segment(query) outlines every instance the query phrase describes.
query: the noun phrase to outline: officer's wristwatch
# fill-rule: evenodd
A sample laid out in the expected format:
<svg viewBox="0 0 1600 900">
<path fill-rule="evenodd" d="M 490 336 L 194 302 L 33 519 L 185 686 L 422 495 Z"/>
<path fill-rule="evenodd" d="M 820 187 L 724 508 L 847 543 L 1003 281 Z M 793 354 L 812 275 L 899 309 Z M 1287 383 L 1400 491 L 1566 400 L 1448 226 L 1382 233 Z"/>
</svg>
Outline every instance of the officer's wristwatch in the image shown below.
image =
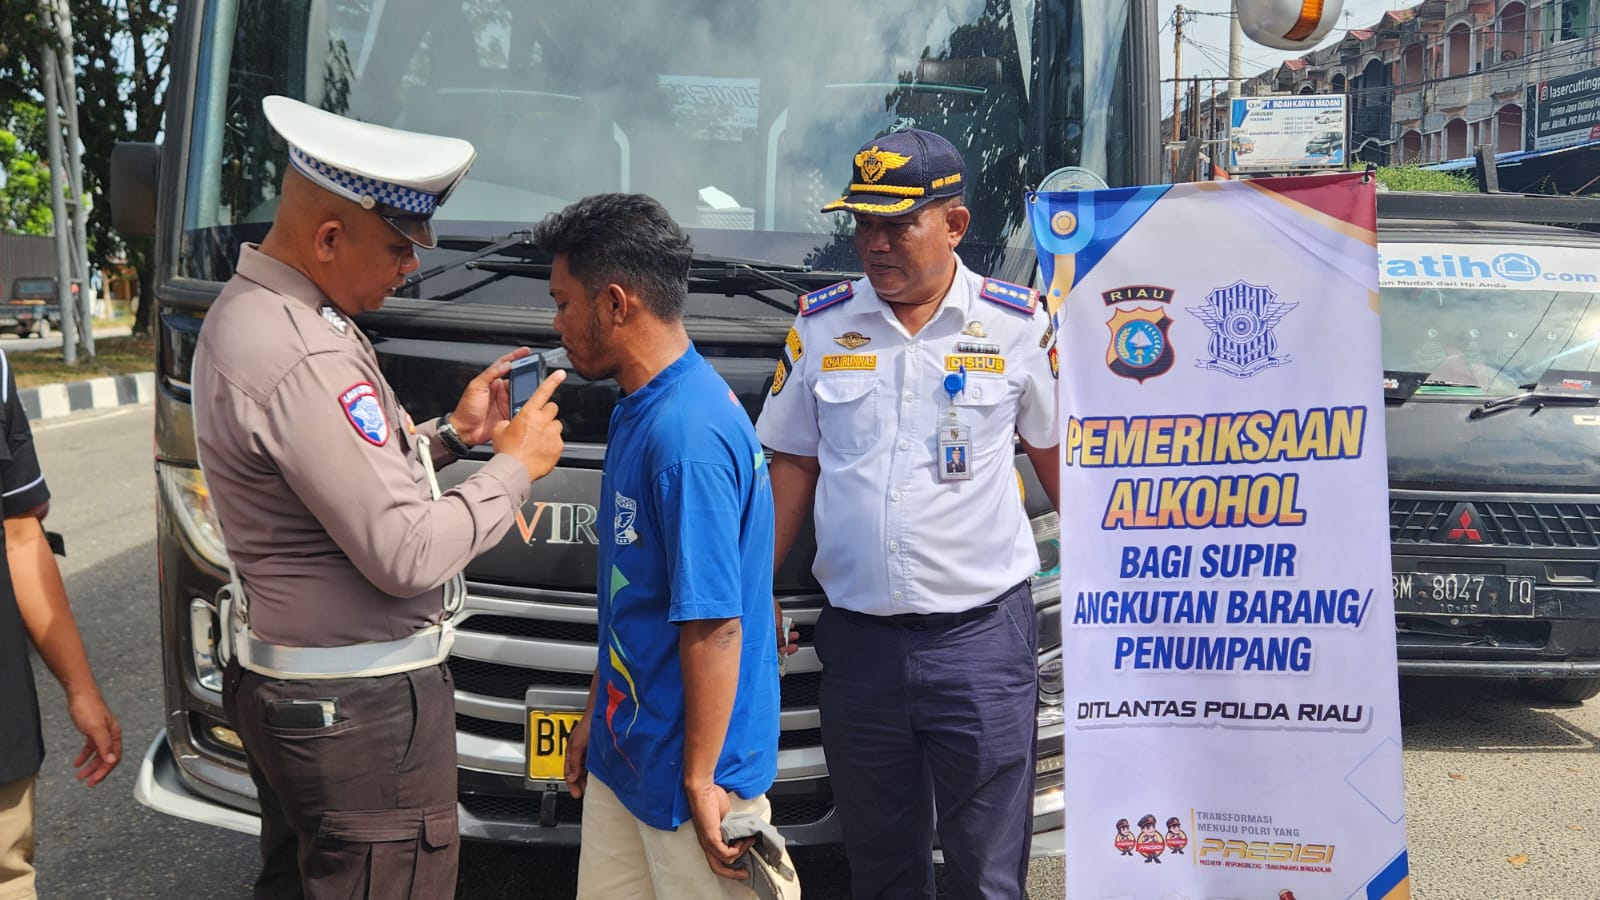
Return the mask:
<svg viewBox="0 0 1600 900">
<path fill-rule="evenodd" d="M 465 443 L 451 424 L 447 415 L 439 418 L 437 428 L 437 435 L 440 441 L 451 454 L 459 458 L 467 456 L 471 448 Z"/>
</svg>

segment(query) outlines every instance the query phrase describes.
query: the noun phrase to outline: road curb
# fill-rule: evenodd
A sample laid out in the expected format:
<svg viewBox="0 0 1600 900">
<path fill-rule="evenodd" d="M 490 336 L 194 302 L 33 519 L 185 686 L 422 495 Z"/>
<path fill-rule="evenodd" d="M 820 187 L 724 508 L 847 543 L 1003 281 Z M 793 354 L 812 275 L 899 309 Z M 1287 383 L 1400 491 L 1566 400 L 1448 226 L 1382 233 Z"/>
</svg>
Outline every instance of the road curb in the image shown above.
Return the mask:
<svg viewBox="0 0 1600 900">
<path fill-rule="evenodd" d="M 155 382 L 153 371 L 130 374 L 97 378 L 78 382 L 50 384 L 18 390 L 19 397 L 30 422 L 63 416 L 82 411 L 104 409 L 154 402 Z"/>
</svg>

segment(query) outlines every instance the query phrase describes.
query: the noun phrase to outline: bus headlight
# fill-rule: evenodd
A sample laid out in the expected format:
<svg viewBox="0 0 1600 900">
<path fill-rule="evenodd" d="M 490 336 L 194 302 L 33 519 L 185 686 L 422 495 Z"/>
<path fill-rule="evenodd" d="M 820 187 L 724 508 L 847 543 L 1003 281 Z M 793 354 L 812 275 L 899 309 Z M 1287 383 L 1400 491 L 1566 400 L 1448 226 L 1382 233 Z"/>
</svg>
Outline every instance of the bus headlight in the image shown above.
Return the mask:
<svg viewBox="0 0 1600 900">
<path fill-rule="evenodd" d="M 228 560 L 217 519 L 203 475 L 198 468 L 157 462 L 158 481 L 171 511 L 188 543 L 203 559 L 221 569 L 227 569 Z"/>
</svg>

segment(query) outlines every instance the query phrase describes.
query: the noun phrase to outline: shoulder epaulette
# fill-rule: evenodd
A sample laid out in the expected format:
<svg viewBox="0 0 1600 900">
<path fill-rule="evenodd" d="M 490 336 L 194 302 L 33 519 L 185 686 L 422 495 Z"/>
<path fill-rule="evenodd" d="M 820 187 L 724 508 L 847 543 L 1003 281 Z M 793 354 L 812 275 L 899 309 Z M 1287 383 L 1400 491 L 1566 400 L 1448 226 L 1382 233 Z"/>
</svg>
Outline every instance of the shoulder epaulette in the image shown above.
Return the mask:
<svg viewBox="0 0 1600 900">
<path fill-rule="evenodd" d="M 808 316 L 822 309 L 835 305 L 851 298 L 854 292 L 853 281 L 843 281 L 819 290 L 800 295 L 798 302 L 800 316 Z"/>
<path fill-rule="evenodd" d="M 980 291 L 981 297 L 992 302 L 1032 315 L 1037 307 L 1040 292 L 1036 289 L 1018 285 L 992 278 L 985 278 Z"/>
</svg>

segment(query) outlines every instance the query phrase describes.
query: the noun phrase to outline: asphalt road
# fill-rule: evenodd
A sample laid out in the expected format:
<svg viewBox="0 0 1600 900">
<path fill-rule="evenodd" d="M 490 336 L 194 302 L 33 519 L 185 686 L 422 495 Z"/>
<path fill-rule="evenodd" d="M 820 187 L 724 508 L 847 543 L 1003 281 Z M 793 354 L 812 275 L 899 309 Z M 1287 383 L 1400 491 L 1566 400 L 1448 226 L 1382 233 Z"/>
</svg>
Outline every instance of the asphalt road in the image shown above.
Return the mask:
<svg viewBox="0 0 1600 900">
<path fill-rule="evenodd" d="M 55 496 L 48 526 L 66 535 L 69 554 L 62 569 L 101 684 L 125 728 L 126 760 L 103 785 L 89 790 L 74 782 L 69 764 L 80 743 L 63 711 L 59 690 L 36 660 L 49 752 L 38 787 L 40 896 L 70 900 L 161 898 L 245 898 L 257 864 L 253 838 L 159 815 L 131 798 L 137 765 L 162 720 L 153 536 L 154 487 L 149 406 L 49 420 L 35 428 L 41 461 Z M 1508 683 L 1463 679 L 1404 680 L 1401 690 L 1413 897 L 1445 900 L 1600 897 L 1600 865 L 1592 860 L 1600 833 L 1600 698 L 1584 706 L 1529 702 Z M 576 855 L 468 846 L 463 853 L 461 899 L 572 897 Z M 808 899 L 845 897 L 842 859 L 832 853 L 808 853 L 797 858 Z M 1063 896 L 1060 862 L 1038 861 L 1030 881 L 1031 900 Z"/>
</svg>

